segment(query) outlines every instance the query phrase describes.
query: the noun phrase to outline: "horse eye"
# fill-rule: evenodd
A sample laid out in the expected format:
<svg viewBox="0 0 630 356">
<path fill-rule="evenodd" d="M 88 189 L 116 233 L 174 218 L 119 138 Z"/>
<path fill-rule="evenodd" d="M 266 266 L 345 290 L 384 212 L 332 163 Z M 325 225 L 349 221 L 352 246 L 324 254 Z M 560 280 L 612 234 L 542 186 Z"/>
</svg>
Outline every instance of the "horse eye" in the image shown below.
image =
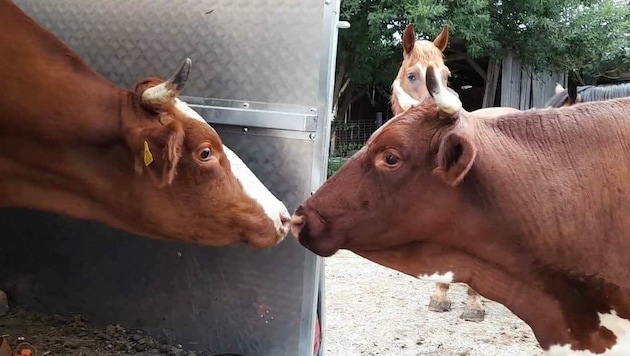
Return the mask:
<svg viewBox="0 0 630 356">
<path fill-rule="evenodd" d="M 416 76 L 413 74 L 408 74 L 407 79 L 411 81 L 415 81 L 416 80 Z"/>
<path fill-rule="evenodd" d="M 397 164 L 399 162 L 399 158 L 397 156 L 390 154 L 385 157 L 385 161 L 387 164 L 392 166 Z"/>
<path fill-rule="evenodd" d="M 208 160 L 211 156 L 211 151 L 209 148 L 205 148 L 200 151 L 200 159 L 204 161 Z"/>
</svg>

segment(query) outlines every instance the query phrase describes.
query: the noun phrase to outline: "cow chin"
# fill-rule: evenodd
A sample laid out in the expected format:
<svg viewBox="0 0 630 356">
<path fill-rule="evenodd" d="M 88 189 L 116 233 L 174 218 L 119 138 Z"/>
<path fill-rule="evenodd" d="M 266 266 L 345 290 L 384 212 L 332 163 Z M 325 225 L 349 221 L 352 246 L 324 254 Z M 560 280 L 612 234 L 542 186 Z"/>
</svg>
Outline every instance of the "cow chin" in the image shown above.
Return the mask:
<svg viewBox="0 0 630 356">
<path fill-rule="evenodd" d="M 335 254 L 342 246 L 342 242 L 339 238 L 335 238 L 331 236 L 325 236 L 319 235 L 315 238 L 312 234 L 308 224 L 304 226 L 304 227 L 297 238 L 300 244 L 312 252 L 322 257 L 329 257 Z"/>
<path fill-rule="evenodd" d="M 264 217 L 255 216 L 248 219 L 250 220 L 246 230 L 243 232 L 244 242 L 253 247 L 258 248 L 267 248 L 275 246 L 282 242 L 286 235 L 286 231 L 276 228 L 272 220 Z"/>
<path fill-rule="evenodd" d="M 266 248 L 273 247 L 280 244 L 285 238 L 285 234 L 277 232 L 271 236 L 271 234 L 263 235 L 259 232 L 254 232 L 245 238 L 246 243 L 251 246 L 257 248 Z"/>
</svg>

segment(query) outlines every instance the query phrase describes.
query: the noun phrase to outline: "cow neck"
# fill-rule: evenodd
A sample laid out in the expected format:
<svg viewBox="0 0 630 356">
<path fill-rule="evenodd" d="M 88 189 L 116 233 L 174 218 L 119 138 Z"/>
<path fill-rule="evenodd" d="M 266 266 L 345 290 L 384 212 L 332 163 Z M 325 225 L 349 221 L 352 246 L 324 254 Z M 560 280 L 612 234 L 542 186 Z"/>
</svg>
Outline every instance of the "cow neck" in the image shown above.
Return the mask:
<svg viewBox="0 0 630 356">
<path fill-rule="evenodd" d="M 53 212 L 81 219 L 96 220 L 120 228 L 130 230 L 141 214 L 135 191 L 135 181 L 134 163 L 123 135 L 120 121 L 122 102 L 130 93 L 119 90 L 112 92 L 109 106 L 103 105 L 98 96 L 83 96 L 83 106 L 89 108 L 100 107 L 98 114 L 99 119 L 108 121 L 107 127 L 102 125 L 91 129 L 82 137 L 79 130 L 55 131 L 49 136 L 45 133 L 46 125 L 41 126 L 41 137 L 29 130 L 20 131 L 16 130 L 13 135 L 0 135 L 0 207 L 20 207 Z M 59 112 L 57 123 L 80 126 L 82 116 L 69 110 Z M 102 135 L 98 133 L 99 129 L 104 131 Z"/>
</svg>

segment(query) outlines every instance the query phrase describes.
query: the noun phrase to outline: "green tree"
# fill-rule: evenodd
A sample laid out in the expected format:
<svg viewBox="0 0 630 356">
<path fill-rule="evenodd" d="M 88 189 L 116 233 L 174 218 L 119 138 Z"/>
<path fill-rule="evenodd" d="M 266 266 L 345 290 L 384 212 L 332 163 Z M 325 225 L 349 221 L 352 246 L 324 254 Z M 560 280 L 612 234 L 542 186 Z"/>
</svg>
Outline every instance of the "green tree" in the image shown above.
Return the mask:
<svg viewBox="0 0 630 356">
<path fill-rule="evenodd" d="M 438 34 L 444 24 L 449 24 L 450 36 L 464 41 L 468 51 L 473 57 L 501 57 L 507 49 L 515 51 L 525 63 L 535 69 L 547 69 L 565 71 L 574 71 L 591 76 L 613 76 L 630 67 L 630 7 L 627 0 L 492 0 L 342 0 L 340 19 L 351 22 L 351 28 L 340 31 L 335 91 L 337 117 L 342 117 L 350 103 L 362 95 L 378 92 L 385 97 L 402 59 L 399 35 L 408 23 L 413 22 L 420 37 L 432 39 Z"/>
</svg>

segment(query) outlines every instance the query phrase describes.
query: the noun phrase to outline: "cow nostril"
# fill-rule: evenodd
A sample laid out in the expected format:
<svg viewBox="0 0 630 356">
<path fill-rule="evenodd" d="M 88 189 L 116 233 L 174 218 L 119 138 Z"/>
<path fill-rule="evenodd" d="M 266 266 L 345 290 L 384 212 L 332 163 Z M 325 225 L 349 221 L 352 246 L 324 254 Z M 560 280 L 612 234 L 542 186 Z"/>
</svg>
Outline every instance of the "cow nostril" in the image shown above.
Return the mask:
<svg viewBox="0 0 630 356">
<path fill-rule="evenodd" d="M 287 214 L 281 213 L 280 215 L 280 219 L 281 225 L 285 228 L 289 228 L 291 221 L 291 217 Z"/>
<path fill-rule="evenodd" d="M 290 226 L 291 232 L 296 239 L 300 237 L 299 236 L 300 232 L 306 223 L 306 216 L 298 215 L 293 215 L 291 218 L 290 222 Z"/>
</svg>

